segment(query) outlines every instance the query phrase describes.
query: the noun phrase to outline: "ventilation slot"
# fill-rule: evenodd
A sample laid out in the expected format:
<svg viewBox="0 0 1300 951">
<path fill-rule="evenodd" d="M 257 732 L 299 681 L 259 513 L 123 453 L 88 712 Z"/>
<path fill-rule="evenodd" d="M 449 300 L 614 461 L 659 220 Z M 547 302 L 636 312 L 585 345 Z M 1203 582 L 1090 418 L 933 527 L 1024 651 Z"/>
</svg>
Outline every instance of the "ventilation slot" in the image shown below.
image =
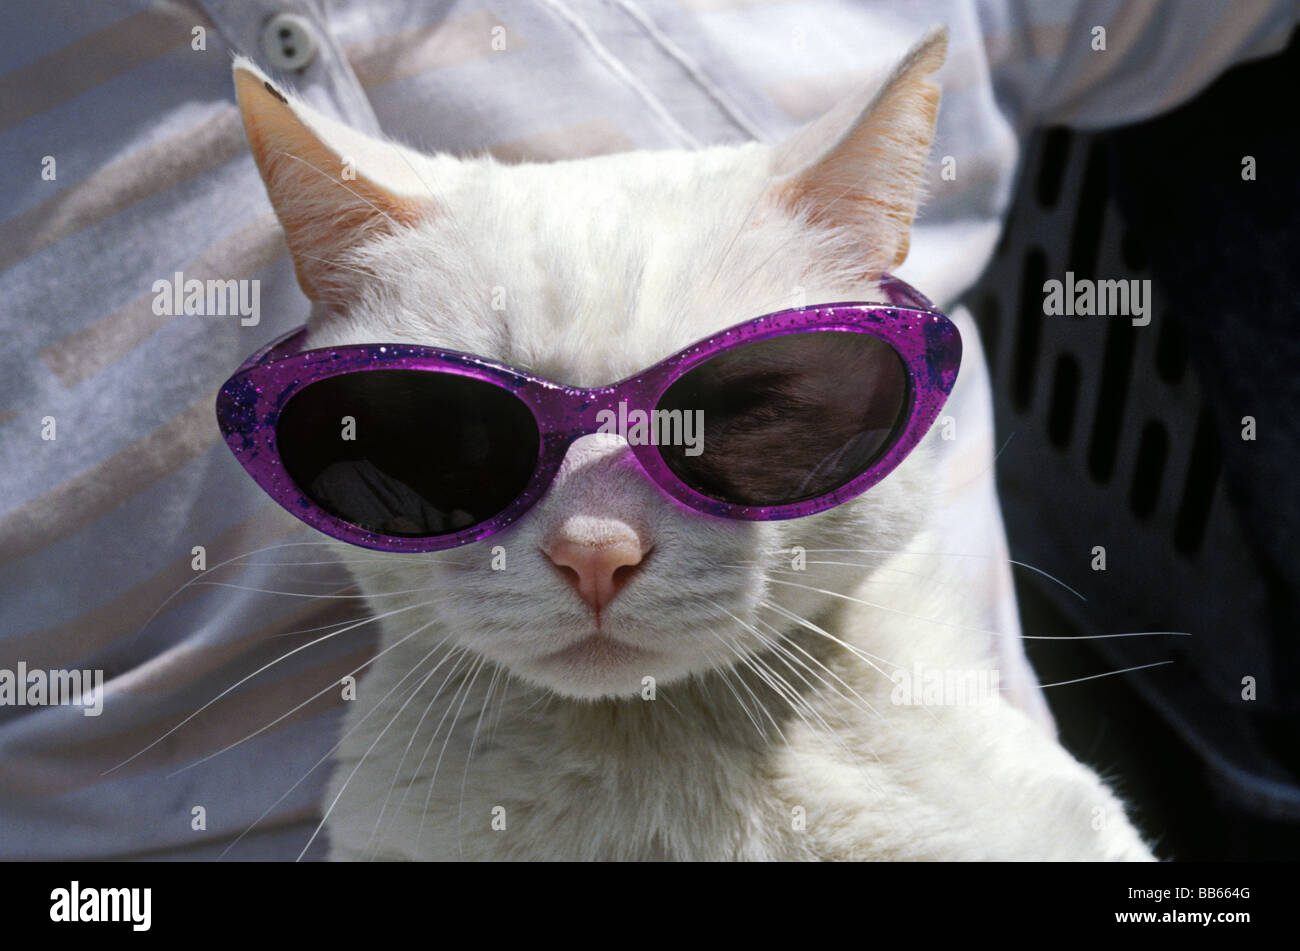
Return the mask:
<svg viewBox="0 0 1300 951">
<path fill-rule="evenodd" d="M 1089 471 L 1098 483 L 1108 482 L 1113 473 L 1123 414 L 1128 392 L 1130 372 L 1133 360 L 1132 323 L 1126 320 L 1110 320 L 1103 357 L 1098 402 L 1089 451 Z"/>
<path fill-rule="evenodd" d="M 1068 268 L 1076 273 L 1076 277 L 1094 279 L 1099 243 L 1107 200 L 1108 175 L 1101 140 L 1093 143 L 1089 149 L 1069 251 Z"/>
<path fill-rule="evenodd" d="M 1166 429 L 1160 422 L 1153 420 L 1146 423 L 1141 435 L 1130 493 L 1130 503 L 1132 511 L 1139 519 L 1146 520 L 1154 512 L 1168 454 L 1168 437 Z"/>
<path fill-rule="evenodd" d="M 1026 254 L 1020 291 L 1020 303 L 1013 363 L 1012 398 L 1017 407 L 1023 411 L 1029 408 L 1032 396 L 1043 320 L 1043 285 L 1046 279 L 1046 256 L 1040 248 L 1035 247 Z"/>
<path fill-rule="evenodd" d="M 1080 378 L 1079 362 L 1070 354 L 1064 354 L 1059 357 L 1055 369 L 1048 421 L 1048 435 L 1053 445 L 1062 449 L 1069 445 L 1072 430 Z"/>
<path fill-rule="evenodd" d="M 1156 342 L 1155 359 L 1156 369 L 1160 379 L 1169 384 L 1175 384 L 1181 381 L 1185 372 L 1188 356 L 1185 339 L 1180 326 L 1165 313 L 1155 321 L 1158 325 L 1158 334 Z"/>
<path fill-rule="evenodd" d="M 1203 408 L 1198 419 L 1187 469 L 1187 477 L 1176 518 L 1174 538 L 1176 550 L 1189 557 L 1194 557 L 1200 549 L 1208 522 L 1213 497 L 1221 466 L 1221 449 L 1212 414 L 1207 408 Z"/>
</svg>

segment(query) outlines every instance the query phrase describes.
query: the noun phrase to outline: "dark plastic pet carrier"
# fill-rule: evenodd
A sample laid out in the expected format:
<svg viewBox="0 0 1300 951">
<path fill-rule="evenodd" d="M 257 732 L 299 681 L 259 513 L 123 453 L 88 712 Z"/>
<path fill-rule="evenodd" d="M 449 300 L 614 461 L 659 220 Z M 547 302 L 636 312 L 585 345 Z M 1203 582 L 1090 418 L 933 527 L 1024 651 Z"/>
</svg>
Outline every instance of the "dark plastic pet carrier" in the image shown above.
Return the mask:
<svg viewBox="0 0 1300 951">
<path fill-rule="evenodd" d="M 1068 747 L 1109 774 L 1138 805 L 1139 821 L 1164 858 L 1294 856 L 1300 819 L 1300 740 L 1295 715 L 1293 591 L 1270 572 L 1265 544 L 1255 540 L 1267 491 L 1298 494 L 1294 485 L 1261 486 L 1243 475 L 1244 494 L 1233 492 L 1232 465 L 1289 448 L 1250 431 L 1251 425 L 1275 427 L 1276 409 L 1239 398 L 1252 382 L 1220 365 L 1219 349 L 1236 322 L 1264 321 L 1258 310 L 1226 288 L 1245 286 L 1265 262 L 1225 246 L 1214 268 L 1189 273 L 1178 247 L 1224 239 L 1225 222 L 1248 228 L 1251 214 L 1272 221 L 1268 203 L 1293 201 L 1297 165 L 1296 126 L 1260 142 L 1239 131 L 1236 140 L 1183 153 L 1200 130 L 1267 128 L 1266 89 L 1296 88 L 1296 46 L 1285 54 L 1240 68 L 1173 115 L 1124 130 L 1089 135 L 1057 128 L 1038 133 L 1026 150 L 1014 202 L 996 257 L 965 301 L 975 314 L 991 364 L 998 431 L 998 481 L 1013 557 L 1061 579 L 1088 599 L 1022 569 L 1016 576 L 1025 633 L 1043 635 L 1178 631 L 1193 635 L 1028 643 L 1041 682 L 1050 683 L 1172 660 L 1170 664 L 1047 690 Z M 1129 316 L 1050 316 L 1044 313 L 1044 282 L 1067 278 L 1152 281 L 1151 323 L 1137 327 Z M 1285 279 L 1280 304 L 1292 330 L 1261 350 L 1277 351 L 1300 339 L 1299 256 L 1262 273 Z M 1251 152 L 1288 183 L 1244 181 L 1241 155 Z M 1300 227 L 1294 203 L 1271 244 L 1294 244 Z M 1213 203 L 1204 216 L 1163 214 L 1184 196 L 1188 203 Z M 1237 381 L 1235 389 L 1206 383 L 1221 378 Z M 1240 194 L 1253 204 L 1228 209 Z"/>
</svg>

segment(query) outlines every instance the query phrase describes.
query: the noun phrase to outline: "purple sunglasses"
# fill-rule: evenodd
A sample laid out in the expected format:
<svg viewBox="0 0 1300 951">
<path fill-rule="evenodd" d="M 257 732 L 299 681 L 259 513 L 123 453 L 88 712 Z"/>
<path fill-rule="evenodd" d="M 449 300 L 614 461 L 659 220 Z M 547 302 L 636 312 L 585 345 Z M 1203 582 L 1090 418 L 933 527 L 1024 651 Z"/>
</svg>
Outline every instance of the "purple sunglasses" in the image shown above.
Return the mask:
<svg viewBox="0 0 1300 951">
<path fill-rule="evenodd" d="M 391 552 L 430 552 L 467 544 L 499 532 L 526 512 L 547 490 L 574 439 L 595 432 L 616 432 L 626 439 L 644 472 L 673 499 L 694 511 L 728 519 L 775 520 L 807 516 L 834 507 L 866 491 L 894 470 L 932 426 L 953 387 L 962 346 L 957 328 L 914 288 L 887 274 L 880 283 L 891 303 L 832 303 L 769 314 L 721 331 L 618 383 L 594 388 L 570 388 L 474 355 L 410 344 L 367 344 L 302 351 L 306 326 L 255 352 L 221 388 L 215 409 L 226 443 L 259 486 L 288 511 L 328 536 L 362 547 Z"/>
</svg>

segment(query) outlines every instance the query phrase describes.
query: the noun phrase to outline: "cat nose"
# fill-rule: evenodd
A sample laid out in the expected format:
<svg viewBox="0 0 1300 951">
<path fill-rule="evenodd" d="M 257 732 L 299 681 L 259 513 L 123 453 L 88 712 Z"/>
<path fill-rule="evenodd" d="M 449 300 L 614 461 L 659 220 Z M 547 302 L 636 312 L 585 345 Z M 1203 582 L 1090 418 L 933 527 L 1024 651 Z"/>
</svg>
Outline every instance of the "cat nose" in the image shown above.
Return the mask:
<svg viewBox="0 0 1300 951">
<path fill-rule="evenodd" d="M 582 599 L 598 613 L 609 604 L 636 572 L 648 552 L 640 536 L 627 526 L 620 526 L 620 531 L 603 534 L 598 540 L 582 539 L 561 536 L 545 545 L 543 550 Z"/>
</svg>

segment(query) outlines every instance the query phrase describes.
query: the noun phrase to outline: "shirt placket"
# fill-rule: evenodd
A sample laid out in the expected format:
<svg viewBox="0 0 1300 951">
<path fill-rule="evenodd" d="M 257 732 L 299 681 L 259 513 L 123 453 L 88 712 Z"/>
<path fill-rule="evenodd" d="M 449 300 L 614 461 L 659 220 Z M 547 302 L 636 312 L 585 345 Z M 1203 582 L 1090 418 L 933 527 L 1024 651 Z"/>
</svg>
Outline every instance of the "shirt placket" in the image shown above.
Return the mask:
<svg viewBox="0 0 1300 951">
<path fill-rule="evenodd" d="M 325 15 L 319 3 L 308 0 L 194 0 L 204 9 L 230 45 L 238 52 L 249 57 L 271 76 L 285 83 L 313 106 L 359 130 L 373 134 L 379 132 L 379 123 L 361 84 L 342 50 L 328 28 Z"/>
</svg>

